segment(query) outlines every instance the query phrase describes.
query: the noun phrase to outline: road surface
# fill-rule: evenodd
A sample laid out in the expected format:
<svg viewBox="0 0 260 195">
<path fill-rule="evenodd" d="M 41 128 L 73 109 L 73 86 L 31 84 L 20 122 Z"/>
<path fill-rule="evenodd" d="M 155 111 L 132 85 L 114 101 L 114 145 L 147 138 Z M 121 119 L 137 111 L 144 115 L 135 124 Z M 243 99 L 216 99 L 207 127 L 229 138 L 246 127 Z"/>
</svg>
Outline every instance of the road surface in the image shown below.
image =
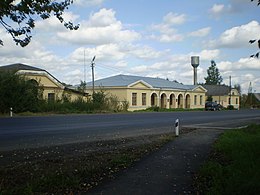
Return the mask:
<svg viewBox="0 0 260 195">
<path fill-rule="evenodd" d="M 24 117 L 0 118 L 0 151 L 10 150 L 23 148 L 47 146 L 58 145 L 86 141 L 90 141 L 102 139 L 110 139 L 127 136 L 133 136 L 152 133 L 160 133 L 172 131 L 174 127 L 174 123 L 177 117 L 180 121 L 181 126 L 188 126 L 192 127 L 199 126 L 210 126 L 219 127 L 234 126 L 243 125 L 243 121 L 248 120 L 260 120 L 260 110 L 241 110 L 239 111 L 219 111 L 215 112 L 197 111 L 186 112 L 142 113 L 116 114 L 104 114 L 82 115 L 65 115 L 33 117 Z"/>
</svg>

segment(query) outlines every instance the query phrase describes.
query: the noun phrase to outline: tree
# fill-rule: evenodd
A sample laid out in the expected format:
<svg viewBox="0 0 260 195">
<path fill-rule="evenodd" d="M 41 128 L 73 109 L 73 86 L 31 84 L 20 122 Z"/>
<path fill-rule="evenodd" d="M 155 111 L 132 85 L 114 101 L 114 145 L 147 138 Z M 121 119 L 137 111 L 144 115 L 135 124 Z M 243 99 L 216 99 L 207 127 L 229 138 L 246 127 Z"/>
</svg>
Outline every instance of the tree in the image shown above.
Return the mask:
<svg viewBox="0 0 260 195">
<path fill-rule="evenodd" d="M 83 93 L 85 93 L 86 87 L 87 87 L 87 83 L 86 82 L 81 80 L 81 82 L 77 89 L 79 89 L 77 90 Z"/>
<path fill-rule="evenodd" d="M 72 4 L 73 0 L 56 1 L 52 0 L 22 0 L 17 3 L 17 0 L 1 0 L 0 5 L 0 23 L 4 28 L 12 37 L 16 45 L 23 47 L 27 46 L 30 42 L 32 37 L 31 33 L 35 26 L 35 22 L 36 18 L 40 18 L 43 20 L 50 18 L 53 14 L 67 29 L 72 30 L 77 30 L 79 27 L 79 25 L 74 26 L 72 22 L 68 22 L 64 21 L 63 14 L 66 8 L 68 10 L 68 6 Z M 3 45 L 3 40 L 0 39 L 0 45 Z"/>
<path fill-rule="evenodd" d="M 218 68 L 217 69 L 216 64 L 214 60 L 211 61 L 211 65 L 208 69 L 207 72 L 208 76 L 204 78 L 206 82 L 205 83 L 205 84 L 212 85 L 219 85 L 221 84 L 223 80 L 221 76 L 220 75 Z"/>
<path fill-rule="evenodd" d="M 0 72 L 0 111 L 1 113 L 5 113 L 9 112 L 10 108 L 12 107 L 15 113 L 16 112 L 23 112 L 27 111 L 36 112 L 38 108 L 38 106 L 42 99 L 41 100 L 42 93 L 41 89 L 38 84 L 35 80 L 29 80 L 22 76 L 18 75 L 13 72 L 7 72 L 3 71 L 5 72 Z"/>
<path fill-rule="evenodd" d="M 258 7 L 260 4 L 260 0 L 258 0 L 258 5 L 257 3 Z M 254 2 L 256 0 L 251 0 L 251 2 Z"/>
<path fill-rule="evenodd" d="M 256 40 L 258 39 L 253 39 L 248 42 L 251 44 L 252 44 L 256 42 L 257 44 L 258 42 L 258 47 L 259 51 L 254 54 L 253 54 L 249 57 L 254 57 L 259 58 L 260 52 L 260 39 Z M 259 6 L 260 4 L 260 0 L 258 0 L 257 6 Z M 251 2 L 254 2 L 256 0 L 251 0 Z"/>
<path fill-rule="evenodd" d="M 236 84 L 235 83 L 234 88 L 237 89 L 238 93 L 241 94 L 241 85 L 240 84 Z"/>
</svg>

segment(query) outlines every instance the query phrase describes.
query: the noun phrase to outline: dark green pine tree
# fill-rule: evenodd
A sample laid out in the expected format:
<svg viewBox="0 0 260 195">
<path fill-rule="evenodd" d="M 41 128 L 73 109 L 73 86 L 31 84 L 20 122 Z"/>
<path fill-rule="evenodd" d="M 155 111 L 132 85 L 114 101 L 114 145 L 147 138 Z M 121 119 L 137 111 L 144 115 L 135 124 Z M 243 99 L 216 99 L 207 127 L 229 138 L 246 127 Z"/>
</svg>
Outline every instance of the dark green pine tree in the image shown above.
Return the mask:
<svg viewBox="0 0 260 195">
<path fill-rule="evenodd" d="M 207 72 L 208 76 L 204 78 L 206 82 L 205 83 L 205 84 L 210 85 L 219 85 L 221 84 L 223 80 L 221 76 L 214 60 L 211 61 L 211 65 L 207 70 Z"/>
</svg>

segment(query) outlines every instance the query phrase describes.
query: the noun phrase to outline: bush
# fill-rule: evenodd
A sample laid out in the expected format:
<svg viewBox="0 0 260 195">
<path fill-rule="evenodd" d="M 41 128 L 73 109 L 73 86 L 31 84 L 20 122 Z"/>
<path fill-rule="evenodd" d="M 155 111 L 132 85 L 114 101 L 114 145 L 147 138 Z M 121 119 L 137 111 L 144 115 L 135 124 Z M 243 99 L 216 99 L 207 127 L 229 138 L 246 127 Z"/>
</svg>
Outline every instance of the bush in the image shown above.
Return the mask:
<svg viewBox="0 0 260 195">
<path fill-rule="evenodd" d="M 24 111 L 37 112 L 38 110 L 38 105 L 39 105 L 41 101 L 40 97 L 42 92 L 40 87 L 39 87 L 38 83 L 33 80 L 28 80 L 24 77 L 13 73 L 14 72 L 0 72 L 0 111 L 1 113 L 5 113 L 9 112 L 10 108 L 12 107 L 14 112 L 26 112 Z"/>
<path fill-rule="evenodd" d="M 229 110 L 234 110 L 235 109 L 233 105 L 228 105 L 227 108 Z"/>
</svg>

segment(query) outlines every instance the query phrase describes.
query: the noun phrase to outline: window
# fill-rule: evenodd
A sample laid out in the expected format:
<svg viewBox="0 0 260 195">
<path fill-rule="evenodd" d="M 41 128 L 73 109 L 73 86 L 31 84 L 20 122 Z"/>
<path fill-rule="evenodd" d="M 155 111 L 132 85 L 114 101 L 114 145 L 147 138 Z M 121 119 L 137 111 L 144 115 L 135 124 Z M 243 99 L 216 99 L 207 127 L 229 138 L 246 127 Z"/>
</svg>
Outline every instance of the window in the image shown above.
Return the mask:
<svg viewBox="0 0 260 195">
<path fill-rule="evenodd" d="M 137 104 L 137 93 L 132 93 L 132 106 L 136 106 Z"/>
<path fill-rule="evenodd" d="M 228 99 L 229 105 L 231 104 L 231 98 Z"/>
<path fill-rule="evenodd" d="M 203 105 L 203 97 L 204 96 L 200 95 L 200 105 Z"/>
<path fill-rule="evenodd" d="M 146 104 L 146 93 L 142 93 L 142 105 L 145 106 Z"/>
<path fill-rule="evenodd" d="M 55 94 L 53 93 L 48 93 L 48 100 L 49 102 L 53 102 L 55 99 Z"/>
<path fill-rule="evenodd" d="M 238 98 L 236 98 L 236 104 L 238 104 Z"/>
<path fill-rule="evenodd" d="M 194 98 L 194 105 L 197 105 L 197 95 L 195 95 Z"/>
</svg>

